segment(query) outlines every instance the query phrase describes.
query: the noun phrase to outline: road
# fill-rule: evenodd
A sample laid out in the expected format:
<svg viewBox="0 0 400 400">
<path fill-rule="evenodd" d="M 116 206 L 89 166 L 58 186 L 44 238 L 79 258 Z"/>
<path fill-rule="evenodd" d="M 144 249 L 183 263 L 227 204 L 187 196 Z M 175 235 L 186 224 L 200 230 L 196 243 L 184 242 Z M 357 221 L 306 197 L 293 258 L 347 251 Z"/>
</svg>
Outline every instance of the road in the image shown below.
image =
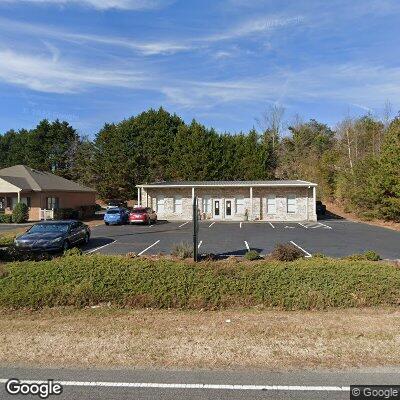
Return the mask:
<svg viewBox="0 0 400 400">
<path fill-rule="evenodd" d="M 349 386 L 353 384 L 398 384 L 400 380 L 400 369 L 395 369 L 337 372 L 234 372 L 212 371 L 179 371 L 123 370 L 87 370 L 22 368 L 0 367 L 0 399 L 24 399 L 26 396 L 11 396 L 6 393 L 4 380 L 10 378 L 16 378 L 23 380 L 43 381 L 49 379 L 53 379 L 63 385 L 63 395 L 50 397 L 55 399 L 104 400 L 116 399 L 120 400 L 125 399 L 148 400 L 152 399 L 175 400 L 236 399 L 240 400 L 267 399 L 349 399 Z M 153 387 L 146 387 L 151 382 Z M 188 385 L 185 389 L 182 385 Z"/>
</svg>

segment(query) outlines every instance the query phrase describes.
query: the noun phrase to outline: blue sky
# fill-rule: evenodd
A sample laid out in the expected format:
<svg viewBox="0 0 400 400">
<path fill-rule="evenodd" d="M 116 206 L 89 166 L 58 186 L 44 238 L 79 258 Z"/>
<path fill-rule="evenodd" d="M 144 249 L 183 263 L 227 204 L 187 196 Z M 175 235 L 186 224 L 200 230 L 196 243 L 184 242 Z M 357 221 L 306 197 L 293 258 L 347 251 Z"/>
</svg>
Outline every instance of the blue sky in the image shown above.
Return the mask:
<svg viewBox="0 0 400 400">
<path fill-rule="evenodd" d="M 343 117 L 369 113 L 381 117 L 386 102 L 390 102 L 393 115 L 400 109 L 399 23 L 400 5 L 399 0 L 320 0 L 213 0 L 0 0 L 0 133 L 9 129 L 31 128 L 42 118 L 67 120 L 83 134 L 93 135 L 105 122 L 116 122 L 150 108 L 162 106 L 189 121 L 193 118 L 220 131 L 236 132 L 249 130 L 267 107 L 276 104 L 283 106 L 289 121 L 297 114 L 304 120 L 315 118 L 332 126 Z"/>
</svg>

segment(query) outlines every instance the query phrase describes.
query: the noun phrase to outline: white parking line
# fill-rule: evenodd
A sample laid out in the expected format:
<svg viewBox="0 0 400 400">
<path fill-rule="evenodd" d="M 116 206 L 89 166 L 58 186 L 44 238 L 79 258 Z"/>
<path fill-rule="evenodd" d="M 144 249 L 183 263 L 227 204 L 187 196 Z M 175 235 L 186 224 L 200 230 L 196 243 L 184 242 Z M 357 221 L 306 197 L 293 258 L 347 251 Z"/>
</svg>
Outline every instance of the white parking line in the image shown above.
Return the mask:
<svg viewBox="0 0 400 400">
<path fill-rule="evenodd" d="M 201 240 L 198 244 L 198 249 L 199 249 L 202 243 L 202 242 Z"/>
<path fill-rule="evenodd" d="M 240 222 L 240 228 L 242 228 L 242 222 Z"/>
<path fill-rule="evenodd" d="M 143 254 L 148 250 L 160 242 L 160 240 L 158 240 L 151 245 L 146 248 L 139 253 L 138 252 L 138 256 L 142 255 Z"/>
<path fill-rule="evenodd" d="M 332 229 L 332 227 L 327 225 L 320 222 L 318 222 L 318 223 L 328 229 Z"/>
<path fill-rule="evenodd" d="M 116 242 L 116 240 L 114 240 L 114 241 L 99 247 L 86 251 L 85 254 L 90 254 L 95 252 L 99 250 Z"/>
<path fill-rule="evenodd" d="M 57 381 L 60 385 L 65 386 L 90 387 L 101 387 L 124 388 L 151 388 L 174 389 L 196 389 L 219 390 L 262 391 L 299 391 L 322 392 L 350 392 L 350 386 L 317 386 L 285 385 L 251 385 L 229 384 L 186 383 L 159 383 L 147 382 L 143 383 L 137 382 L 112 382 L 90 381 Z M 45 380 L 29 380 L 21 379 L 21 383 L 32 384 L 43 383 Z M 7 383 L 9 379 L 3 379 L 0 379 L 0 383 Z"/>
<path fill-rule="evenodd" d="M 211 223 L 208 227 L 208 228 L 212 227 L 215 223 L 215 221 Z"/>
<path fill-rule="evenodd" d="M 250 251 L 250 248 L 247 241 L 244 241 L 245 245 L 247 249 L 247 251 Z"/>
<path fill-rule="evenodd" d="M 271 227 L 275 229 L 275 227 L 271 222 L 267 222 L 269 223 Z"/>
<path fill-rule="evenodd" d="M 148 228 L 150 228 L 154 226 L 153 224 L 149 225 L 148 224 Z"/>
<path fill-rule="evenodd" d="M 308 226 L 305 225 L 299 222 L 298 223 L 299 225 L 307 229 L 308 229 Z"/>
<path fill-rule="evenodd" d="M 312 255 L 301 247 L 294 242 L 292 241 L 289 242 L 291 243 L 296 247 L 305 253 L 307 255 L 304 257 L 308 258 L 312 257 Z"/>
<path fill-rule="evenodd" d="M 179 228 L 184 226 L 185 225 L 189 223 L 189 221 L 188 221 L 186 222 L 185 222 L 177 227 L 179 227 Z"/>
</svg>

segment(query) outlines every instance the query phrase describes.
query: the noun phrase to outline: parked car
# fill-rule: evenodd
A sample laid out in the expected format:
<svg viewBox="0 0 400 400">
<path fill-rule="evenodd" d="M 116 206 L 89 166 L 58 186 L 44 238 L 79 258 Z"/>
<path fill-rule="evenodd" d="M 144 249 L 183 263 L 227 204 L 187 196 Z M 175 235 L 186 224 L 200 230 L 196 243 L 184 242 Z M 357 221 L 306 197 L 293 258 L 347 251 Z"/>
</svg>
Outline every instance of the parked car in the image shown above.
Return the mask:
<svg viewBox="0 0 400 400">
<path fill-rule="evenodd" d="M 72 220 L 68 220 L 64 221 L 50 221 L 37 223 L 32 226 L 24 233 L 16 237 L 14 243 L 17 249 L 31 251 L 43 251 L 47 252 L 56 251 L 64 251 L 75 245 L 83 243 L 86 244 L 89 242 L 91 233 L 90 228 L 85 224 L 80 221 Z"/>
<path fill-rule="evenodd" d="M 141 223 L 147 224 L 156 223 L 157 221 L 157 215 L 155 211 L 148 207 L 136 207 L 130 212 L 129 217 L 129 222 L 130 224 Z"/>
<path fill-rule="evenodd" d="M 325 215 L 326 213 L 326 205 L 325 205 L 320 201 L 316 201 L 316 209 L 317 215 Z"/>
<path fill-rule="evenodd" d="M 109 200 L 107 204 L 107 205 L 106 209 L 108 210 L 112 208 L 127 208 L 127 203 L 123 201 L 119 200 Z"/>
<path fill-rule="evenodd" d="M 105 225 L 117 225 L 126 224 L 128 221 L 129 214 L 127 210 L 123 208 L 111 208 L 106 211 L 104 218 Z"/>
</svg>

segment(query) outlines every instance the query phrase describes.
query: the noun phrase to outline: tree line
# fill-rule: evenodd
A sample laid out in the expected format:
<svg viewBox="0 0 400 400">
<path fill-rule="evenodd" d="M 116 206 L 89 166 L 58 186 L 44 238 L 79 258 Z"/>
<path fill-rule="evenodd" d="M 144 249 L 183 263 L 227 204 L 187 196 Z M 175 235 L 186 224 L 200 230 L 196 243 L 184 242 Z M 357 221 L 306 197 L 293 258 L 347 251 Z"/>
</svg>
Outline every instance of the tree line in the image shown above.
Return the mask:
<svg viewBox="0 0 400 400">
<path fill-rule="evenodd" d="M 283 119 L 284 109 L 271 106 L 258 121 L 258 128 L 241 134 L 218 133 L 194 120 L 188 125 L 178 116 L 163 109 L 149 110 L 118 123 L 104 125 L 93 140 L 80 136 L 68 122 L 42 120 L 33 130 L 12 130 L 0 135 L 0 168 L 20 164 L 24 164 L 43 171 L 48 171 L 95 188 L 102 199 L 118 198 L 126 200 L 136 197 L 135 185 L 148 182 L 171 180 L 238 180 L 303 179 L 318 183 L 320 199 L 339 202 L 346 209 L 370 218 L 381 218 L 400 221 L 400 117 L 383 121 L 368 115 L 354 119 L 346 118 L 333 129 L 315 120 L 304 122 L 299 119 L 285 127 Z"/>
</svg>

